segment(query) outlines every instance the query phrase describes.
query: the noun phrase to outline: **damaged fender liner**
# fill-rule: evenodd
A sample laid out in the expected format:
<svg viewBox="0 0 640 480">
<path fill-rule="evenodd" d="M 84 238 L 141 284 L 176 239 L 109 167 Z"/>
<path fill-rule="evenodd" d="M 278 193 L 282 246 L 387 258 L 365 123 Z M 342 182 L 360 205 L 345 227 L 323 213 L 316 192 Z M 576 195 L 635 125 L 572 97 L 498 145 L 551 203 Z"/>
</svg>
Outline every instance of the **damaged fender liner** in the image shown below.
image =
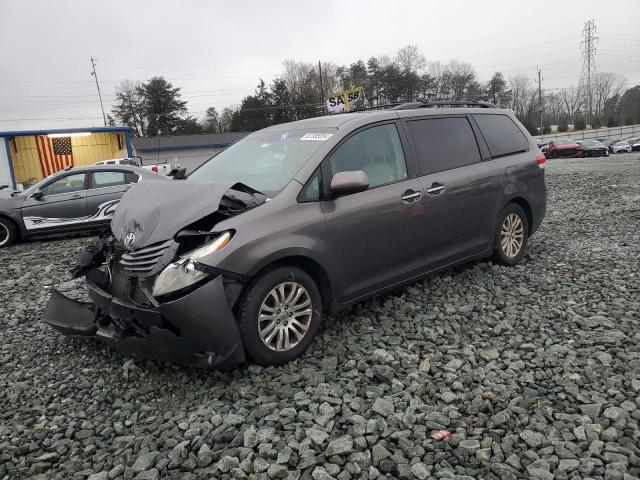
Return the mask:
<svg viewBox="0 0 640 480">
<path fill-rule="evenodd" d="M 141 306 L 113 297 L 91 282 L 87 282 L 89 294 L 95 305 L 82 303 L 68 298 L 54 290 L 44 313 L 44 321 L 61 332 L 70 335 L 95 337 L 119 351 L 146 358 L 167 361 L 200 367 L 228 367 L 245 361 L 245 355 L 237 323 L 229 306 L 225 293 L 222 276 L 218 276 L 190 293 L 176 300 L 161 304 L 157 308 Z M 124 334 L 108 326 L 114 323 L 134 323 L 143 334 L 129 333 Z"/>
</svg>

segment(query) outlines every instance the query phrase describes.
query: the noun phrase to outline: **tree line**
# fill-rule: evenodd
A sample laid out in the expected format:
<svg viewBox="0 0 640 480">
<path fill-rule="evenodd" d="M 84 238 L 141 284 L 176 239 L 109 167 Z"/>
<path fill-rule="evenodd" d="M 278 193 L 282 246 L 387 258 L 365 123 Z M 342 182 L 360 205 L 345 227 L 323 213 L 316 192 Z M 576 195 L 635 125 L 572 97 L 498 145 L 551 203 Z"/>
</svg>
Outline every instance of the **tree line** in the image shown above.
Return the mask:
<svg viewBox="0 0 640 480">
<path fill-rule="evenodd" d="M 355 107 L 366 108 L 379 108 L 414 100 L 484 100 L 512 110 L 532 134 L 539 133 L 539 116 L 540 100 L 537 85 L 532 78 L 520 73 L 507 78 L 500 72 L 495 72 L 487 82 L 481 82 L 471 63 L 452 60 L 447 63 L 428 61 L 415 45 L 401 48 L 393 57 L 385 55 L 342 65 L 329 62 L 318 65 L 290 60 L 284 61 L 282 74 L 268 85 L 260 78 L 254 93 L 243 98 L 240 104 L 226 107 L 219 113 L 212 105 L 201 119 L 191 115 L 179 89 L 162 77 L 154 77 L 146 82 L 123 81 L 115 89 L 116 100 L 108 121 L 130 126 L 135 136 L 152 136 L 186 133 L 241 131 L 253 131 L 272 125 L 325 114 L 323 95 L 362 85 L 365 91 L 364 99 Z M 594 127 L 640 123 L 640 85 L 625 90 L 625 79 L 621 75 L 607 72 L 598 74 L 592 93 L 592 112 L 589 123 Z M 561 131 L 572 124 L 578 129 L 585 128 L 586 95 L 583 89 L 573 86 L 542 93 L 543 131 L 547 132 L 551 125 L 558 125 Z"/>
</svg>

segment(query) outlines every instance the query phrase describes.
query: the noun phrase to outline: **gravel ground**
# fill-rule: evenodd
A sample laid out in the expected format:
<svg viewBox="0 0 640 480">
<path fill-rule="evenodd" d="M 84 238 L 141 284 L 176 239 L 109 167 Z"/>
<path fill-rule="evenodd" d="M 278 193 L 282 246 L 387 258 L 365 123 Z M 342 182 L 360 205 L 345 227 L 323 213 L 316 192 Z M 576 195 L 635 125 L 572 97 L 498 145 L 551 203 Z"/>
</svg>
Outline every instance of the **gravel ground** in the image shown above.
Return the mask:
<svg viewBox="0 0 640 480">
<path fill-rule="evenodd" d="M 202 478 L 265 479 L 486 478 L 558 478 L 631 479 L 640 477 L 640 156 L 632 154 L 602 159 L 560 160 L 547 164 L 549 199 L 546 222 L 532 240 L 526 262 L 513 269 L 484 263 L 462 267 L 385 296 L 376 297 L 335 318 L 329 318 L 309 352 L 297 361 L 279 368 L 242 367 L 229 373 L 205 371 L 128 358 L 93 342 L 69 339 L 52 331 L 39 320 L 52 287 L 81 296 L 83 289 L 66 274 L 86 238 L 27 243 L 0 252 L 0 478 L 111 479 Z M 444 428 L 452 435 L 436 441 L 430 435 Z"/>
</svg>

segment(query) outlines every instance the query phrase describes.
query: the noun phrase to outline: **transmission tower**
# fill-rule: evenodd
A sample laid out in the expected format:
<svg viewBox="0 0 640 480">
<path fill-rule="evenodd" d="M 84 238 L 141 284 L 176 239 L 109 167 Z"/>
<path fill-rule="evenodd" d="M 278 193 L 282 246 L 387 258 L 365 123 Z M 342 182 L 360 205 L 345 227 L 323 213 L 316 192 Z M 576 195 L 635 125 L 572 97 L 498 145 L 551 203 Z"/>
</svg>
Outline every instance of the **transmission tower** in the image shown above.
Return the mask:
<svg viewBox="0 0 640 480">
<path fill-rule="evenodd" d="M 583 29 L 583 39 L 581 43 L 583 63 L 579 86 L 580 95 L 581 95 L 585 113 L 585 123 L 589 125 L 593 110 L 593 94 L 597 80 L 597 73 L 595 59 L 596 48 L 595 44 L 598 39 L 595 35 L 596 31 L 595 21 L 593 19 L 586 22 Z"/>
</svg>

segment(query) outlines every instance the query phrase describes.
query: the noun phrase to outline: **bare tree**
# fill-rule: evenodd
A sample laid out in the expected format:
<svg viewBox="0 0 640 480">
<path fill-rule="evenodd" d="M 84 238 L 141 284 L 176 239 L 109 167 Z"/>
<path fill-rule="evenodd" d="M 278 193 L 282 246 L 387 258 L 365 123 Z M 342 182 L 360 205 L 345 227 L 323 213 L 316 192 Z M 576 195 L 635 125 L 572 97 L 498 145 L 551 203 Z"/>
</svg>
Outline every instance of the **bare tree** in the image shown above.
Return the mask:
<svg viewBox="0 0 640 480">
<path fill-rule="evenodd" d="M 462 100 L 469 96 L 475 96 L 479 87 L 476 81 L 476 75 L 472 65 L 466 62 L 458 61 L 454 59 L 449 62 L 446 67 L 450 75 L 451 87 L 451 95 L 454 100 Z"/>
<path fill-rule="evenodd" d="M 561 89 L 558 93 L 564 108 L 564 113 L 571 122 L 574 121 L 577 114 L 580 110 L 582 103 L 582 98 L 579 89 L 573 86 Z"/>
<path fill-rule="evenodd" d="M 601 117 L 604 110 L 605 102 L 612 97 L 621 95 L 623 93 L 626 82 L 626 78 L 624 76 L 610 72 L 603 72 L 598 74 L 596 80 L 594 100 L 595 106 L 595 115 Z"/>
<path fill-rule="evenodd" d="M 415 45 L 409 45 L 400 49 L 396 55 L 395 60 L 401 69 L 406 72 L 417 72 L 423 69 L 426 64 L 426 60 L 424 56 Z"/>
<path fill-rule="evenodd" d="M 529 109 L 531 101 L 535 94 L 532 87 L 532 82 L 530 78 L 523 74 L 519 74 L 509 78 L 509 82 L 511 90 L 511 108 L 519 118 L 524 117 Z"/>
</svg>

